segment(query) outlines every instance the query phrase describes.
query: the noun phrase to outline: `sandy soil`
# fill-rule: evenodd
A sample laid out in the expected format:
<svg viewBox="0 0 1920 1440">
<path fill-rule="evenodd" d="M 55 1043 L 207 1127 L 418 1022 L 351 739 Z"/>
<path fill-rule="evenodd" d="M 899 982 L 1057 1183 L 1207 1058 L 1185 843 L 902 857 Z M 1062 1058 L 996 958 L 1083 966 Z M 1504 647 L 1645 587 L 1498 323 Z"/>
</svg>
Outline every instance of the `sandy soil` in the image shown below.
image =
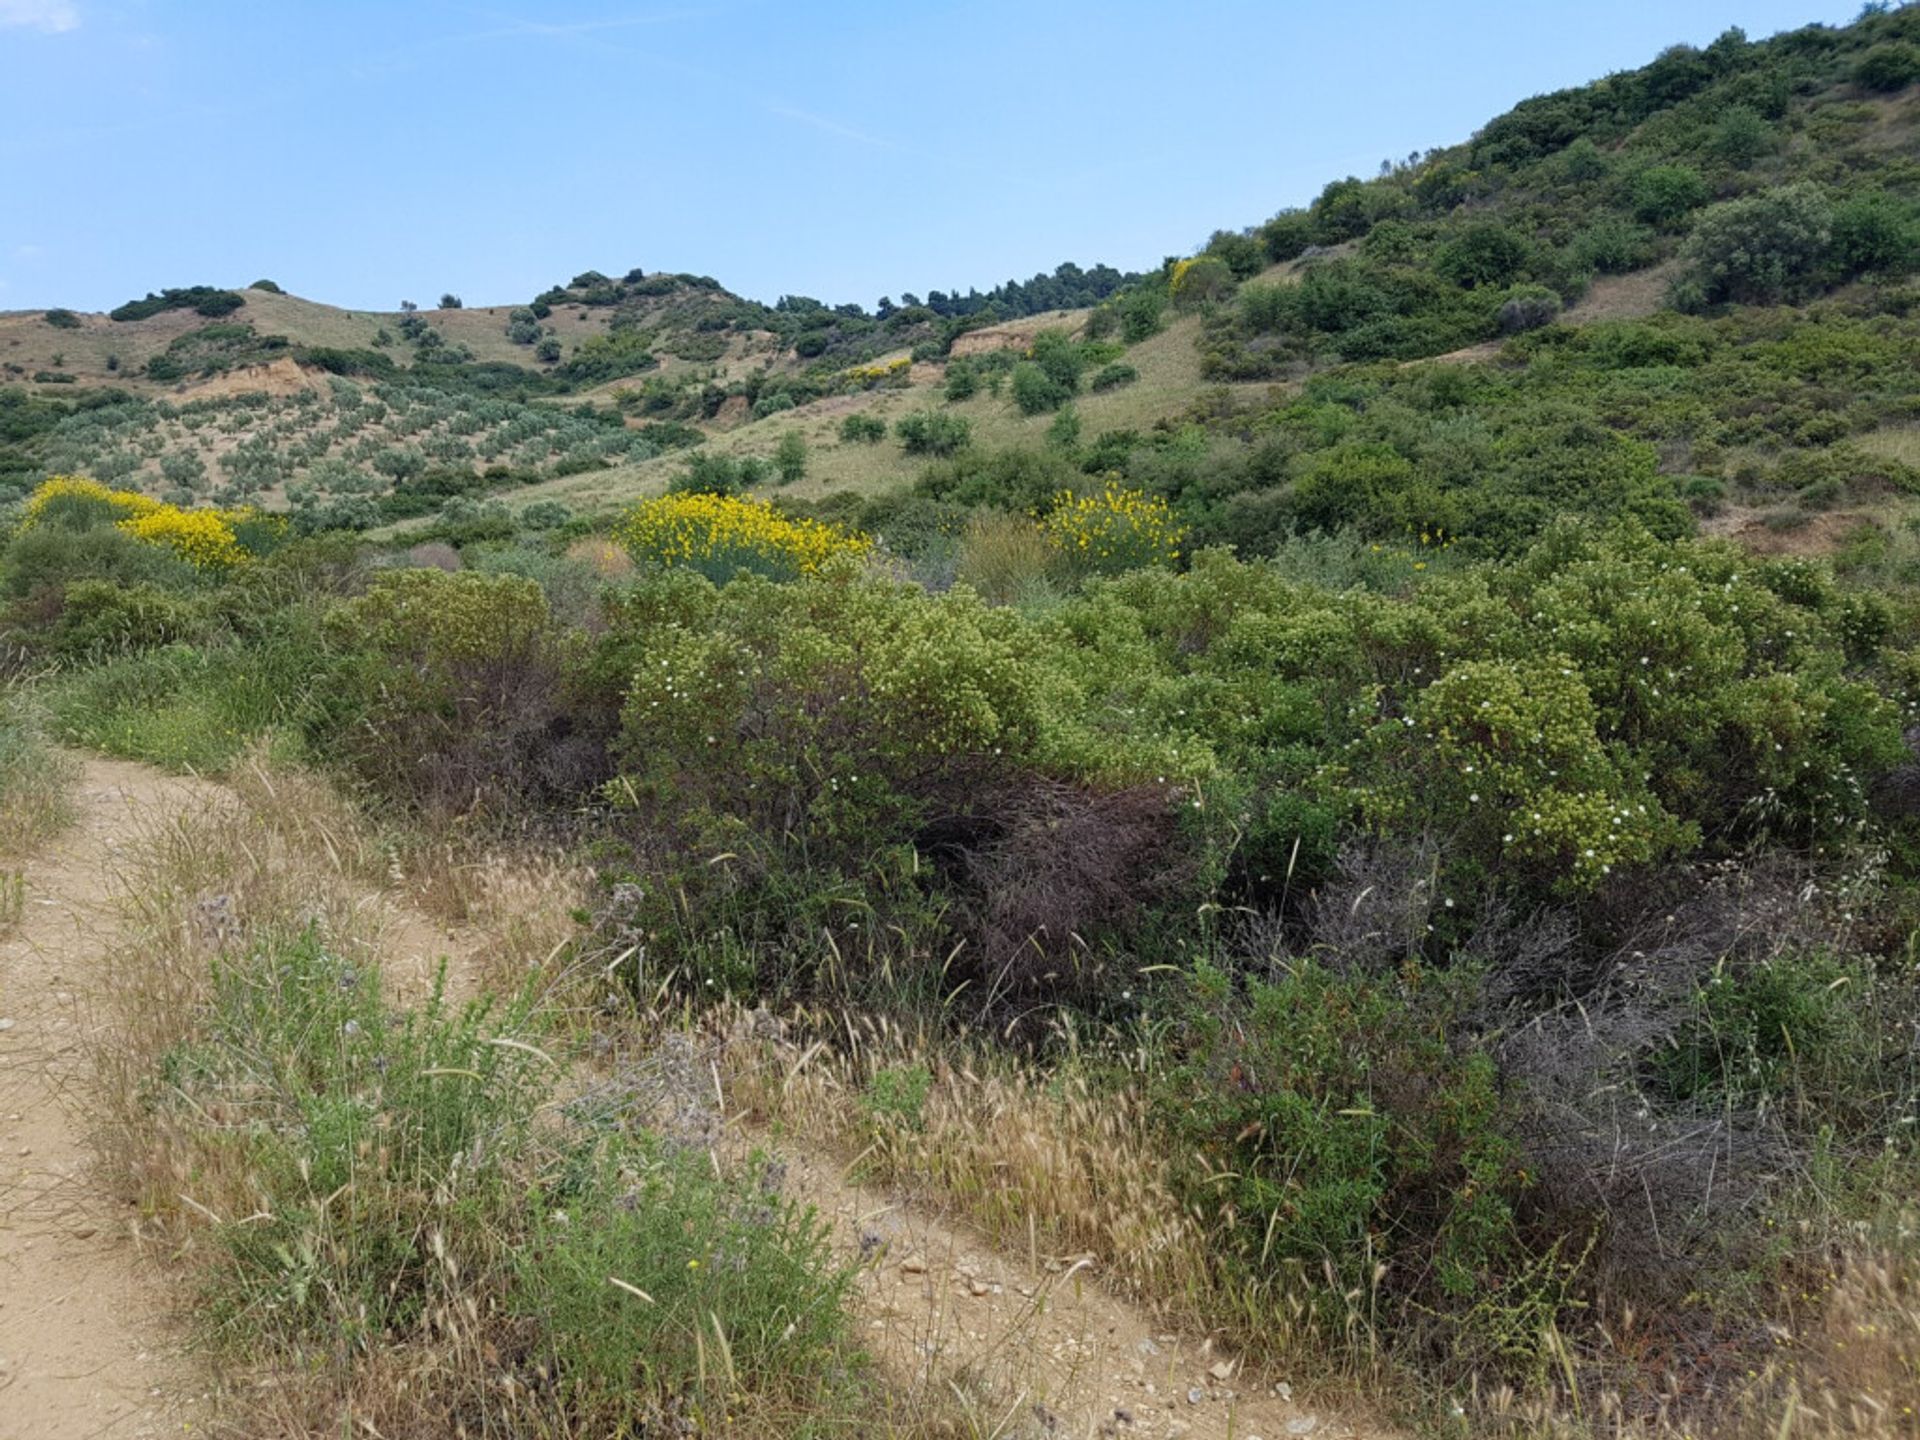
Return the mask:
<svg viewBox="0 0 1920 1440">
<path fill-rule="evenodd" d="M 116 923 L 112 885 L 117 855 L 133 844 L 149 818 L 205 797 L 205 784 L 118 761 L 88 760 L 76 793 L 78 822 L 25 867 L 26 897 L 22 923 L 0 943 L 0 1096 L 0 1440 L 83 1440 L 183 1434 L 202 1408 L 189 1368 L 177 1359 L 165 1302 L 139 1252 L 137 1217 L 91 1183 L 86 1111 L 90 1079 L 83 1041 L 89 983 L 110 950 Z"/>
</svg>

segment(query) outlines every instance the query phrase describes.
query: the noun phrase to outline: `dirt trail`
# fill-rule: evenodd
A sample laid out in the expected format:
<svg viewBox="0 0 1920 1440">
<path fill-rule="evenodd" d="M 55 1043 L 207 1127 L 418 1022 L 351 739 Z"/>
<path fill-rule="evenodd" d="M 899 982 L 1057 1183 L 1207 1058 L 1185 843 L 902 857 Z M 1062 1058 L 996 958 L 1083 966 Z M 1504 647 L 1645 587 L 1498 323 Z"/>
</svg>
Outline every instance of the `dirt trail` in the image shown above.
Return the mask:
<svg viewBox="0 0 1920 1440">
<path fill-rule="evenodd" d="M 116 931 L 113 877 L 125 852 L 151 818 L 205 799 L 212 787 L 129 763 L 89 758 L 75 792 L 77 822 L 23 867 L 27 892 L 21 924 L 0 941 L 0 1142 L 0 1440 L 83 1440 L 180 1434 L 201 1408 L 189 1371 L 172 1353 L 164 1300 L 136 1250 L 133 1216 L 92 1184 L 85 1107 L 90 1076 L 83 1038 L 88 1019 L 83 1002 Z"/>
<path fill-rule="evenodd" d="M 75 794 L 77 822 L 24 867 L 27 895 L 22 924 L 0 939 L 0 1440 L 126 1440 L 199 1431 L 210 1408 L 193 1368 L 173 1345 L 163 1284 L 138 1253 L 134 1217 L 90 1183 L 84 1000 L 115 947 L 117 876 L 153 823 L 222 802 L 224 787 L 114 760 L 87 758 Z M 1009 1439 L 1125 1436 L 1237 1440 L 1381 1433 L 1293 1403 L 1275 1377 L 1248 1375 L 1203 1343 L 1171 1334 L 1144 1309 L 1104 1291 L 1094 1267 L 1074 1257 L 1008 1253 L 925 1202 L 862 1185 L 829 1153 L 790 1157 L 787 1191 L 815 1205 L 834 1227 L 837 1243 L 864 1259 L 857 1312 L 865 1343 L 905 1385 L 931 1383 L 968 1397 L 987 1433 Z M 481 937 L 450 932 L 389 897 L 367 896 L 381 911 L 382 951 L 398 990 L 409 999 L 424 991 L 436 954 L 451 954 L 450 989 L 472 993 L 461 955 Z"/>
<path fill-rule="evenodd" d="M 869 1262 L 860 1279 L 859 1301 L 866 1345 L 897 1375 L 911 1384 L 952 1383 L 978 1400 L 978 1416 L 998 1423 L 988 1434 L 1025 1440 L 1089 1440 L 1093 1437 L 1186 1437 L 1190 1440 L 1274 1440 L 1297 1436 L 1346 1437 L 1383 1435 L 1325 1411 L 1293 1403 L 1283 1381 L 1242 1371 L 1228 1356 L 1170 1331 L 1139 1306 L 1105 1291 L 1091 1262 L 1039 1249 L 1016 1257 L 925 1203 L 855 1182 L 834 1158 L 819 1152 L 790 1160 L 786 1191 L 815 1205 L 834 1227 L 837 1244 Z"/>
</svg>

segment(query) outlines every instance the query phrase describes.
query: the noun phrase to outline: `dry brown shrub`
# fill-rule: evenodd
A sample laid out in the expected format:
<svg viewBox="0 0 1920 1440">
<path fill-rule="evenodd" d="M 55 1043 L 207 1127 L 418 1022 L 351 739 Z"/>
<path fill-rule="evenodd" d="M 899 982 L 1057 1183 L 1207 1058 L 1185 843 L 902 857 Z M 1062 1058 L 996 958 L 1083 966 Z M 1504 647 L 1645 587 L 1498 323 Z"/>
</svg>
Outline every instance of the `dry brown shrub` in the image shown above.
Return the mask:
<svg viewBox="0 0 1920 1440">
<path fill-rule="evenodd" d="M 576 541 L 566 549 L 565 558 L 586 565 L 597 575 L 605 579 L 618 579 L 632 574 L 635 568 L 633 560 L 624 548 L 603 537 L 588 537 Z"/>
<path fill-rule="evenodd" d="M 414 545 L 406 553 L 407 564 L 417 568 L 430 568 L 450 573 L 464 569 L 464 562 L 458 550 L 448 543 L 441 541 L 430 541 Z"/>
<path fill-rule="evenodd" d="M 980 958 L 973 963 L 983 980 L 983 1003 L 991 1010 L 1007 999 L 1062 998 L 1093 994 L 1107 978 L 1109 947 L 1101 941 L 1122 939 L 1145 906 L 1177 889 L 1184 871 L 1174 846 L 1179 792 L 1162 785 L 1143 785 L 1107 792 L 1035 778 L 1001 790 L 980 809 L 991 818 L 993 833 L 963 850 L 968 899 L 965 920 Z"/>
</svg>

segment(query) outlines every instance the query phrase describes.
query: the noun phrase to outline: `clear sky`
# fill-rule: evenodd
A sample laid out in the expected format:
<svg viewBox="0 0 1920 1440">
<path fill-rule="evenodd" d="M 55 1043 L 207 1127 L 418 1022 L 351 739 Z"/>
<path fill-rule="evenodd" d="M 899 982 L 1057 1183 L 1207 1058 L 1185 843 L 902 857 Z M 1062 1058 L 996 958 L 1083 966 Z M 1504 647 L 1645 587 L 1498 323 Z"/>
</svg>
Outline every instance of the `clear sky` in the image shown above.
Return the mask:
<svg viewBox="0 0 1920 1440">
<path fill-rule="evenodd" d="M 1072 260 L 1138 269 L 1192 249 L 1215 227 L 1254 223 L 1347 173 L 1372 174 L 1384 158 L 1459 140 L 1520 98 L 1643 63 L 1671 42 L 1705 43 L 1733 24 L 1755 38 L 1810 22 L 1846 23 L 1858 0 L 1374 0 L 1370 3 L 1092 0 L 499 0 L 0 0 L 0 309 L 56 305 L 98 310 L 162 286 L 274 279 L 297 294 L 372 309 L 457 291 L 471 304 L 517 302 L 586 268 L 693 270 L 764 301 L 790 291 L 836 302 L 991 285 Z"/>
</svg>

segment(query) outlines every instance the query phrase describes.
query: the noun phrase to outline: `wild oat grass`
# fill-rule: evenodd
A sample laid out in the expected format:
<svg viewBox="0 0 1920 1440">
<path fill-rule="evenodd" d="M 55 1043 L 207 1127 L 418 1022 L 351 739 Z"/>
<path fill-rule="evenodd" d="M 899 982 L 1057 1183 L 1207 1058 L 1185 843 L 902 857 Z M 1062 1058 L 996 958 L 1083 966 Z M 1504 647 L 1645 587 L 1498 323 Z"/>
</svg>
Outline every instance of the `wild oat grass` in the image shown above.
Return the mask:
<svg viewBox="0 0 1920 1440">
<path fill-rule="evenodd" d="M 28 692 L 0 681 L 0 857 L 18 856 L 34 848 L 68 824 L 72 817 L 70 789 L 78 774 L 78 765 L 49 746 L 37 707 Z"/>
<path fill-rule="evenodd" d="M 1054 553 L 1043 530 L 1027 518 L 995 511 L 980 511 L 970 518 L 960 546 L 955 573 L 956 581 L 969 585 L 992 605 L 1020 604 L 1045 598 L 1051 591 L 1048 576 Z"/>
<path fill-rule="evenodd" d="M 989 1046 L 936 1041 L 881 1018 L 840 1017 L 821 1030 L 822 1017 L 805 1017 L 802 1029 L 830 1036 L 802 1048 L 783 1043 L 737 1056 L 728 1092 L 765 1118 L 829 1140 L 854 1154 L 874 1178 L 931 1190 L 955 1205 L 997 1242 L 1019 1250 L 1042 1244 L 1051 1254 L 1090 1253 L 1107 1283 L 1119 1291 L 1193 1312 L 1204 1307 L 1213 1287 L 1205 1233 L 1173 1193 L 1173 1161 L 1154 1142 L 1142 1093 L 1123 1084 L 1099 1083 L 1071 1064 L 1049 1073 L 1019 1064 Z M 899 1082 L 916 1071 L 932 1078 L 924 1088 Z M 903 1088 L 914 1096 L 912 1104 L 895 1099 Z"/>
</svg>

